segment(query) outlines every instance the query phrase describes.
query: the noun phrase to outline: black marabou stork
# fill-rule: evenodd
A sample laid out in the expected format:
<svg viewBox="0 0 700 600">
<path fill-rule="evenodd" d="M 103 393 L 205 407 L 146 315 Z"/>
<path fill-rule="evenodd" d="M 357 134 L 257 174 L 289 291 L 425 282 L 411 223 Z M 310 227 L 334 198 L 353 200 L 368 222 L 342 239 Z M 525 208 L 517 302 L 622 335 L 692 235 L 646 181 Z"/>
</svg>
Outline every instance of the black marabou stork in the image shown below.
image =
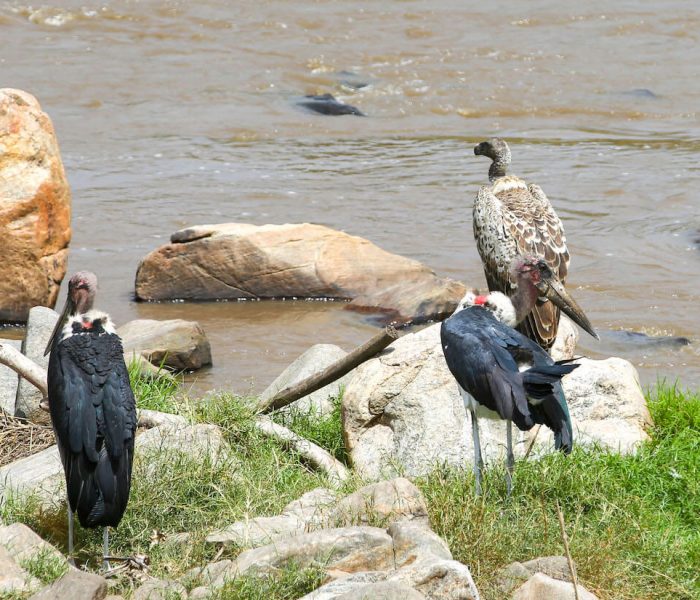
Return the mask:
<svg viewBox="0 0 700 600">
<path fill-rule="evenodd" d="M 136 425 L 137 421 L 134 396 L 131 388 L 121 342 L 108 315 L 92 309 L 97 287 L 97 279 L 94 273 L 83 271 L 71 276 L 66 304 L 46 348 L 46 353 L 51 352 L 48 369 L 48 400 L 50 413 L 65 474 L 68 499 L 68 550 L 71 557 L 73 552 L 73 513 L 77 512 L 81 525 L 88 528 L 104 527 L 103 536 L 105 568 L 109 568 L 108 557 L 109 527 L 116 527 L 124 514 L 129 497 Z"/>
<path fill-rule="evenodd" d="M 490 186 L 481 186 L 473 207 L 473 228 L 478 250 L 481 257 L 489 291 L 501 291 L 510 297 L 514 294 L 516 283 L 510 271 L 510 265 L 517 255 L 532 254 L 543 258 L 561 283 L 565 283 L 570 260 L 563 226 L 546 195 L 538 185 L 530 184 L 515 176 L 506 175 L 511 161 L 511 152 L 506 142 L 499 138 L 492 138 L 477 145 L 474 149 L 475 155 L 484 155 L 492 159 L 489 171 Z M 528 316 L 519 324 L 518 329 L 545 349 L 549 349 L 555 341 L 560 315 L 559 306 L 540 298 Z M 587 332 L 597 337 L 591 330 L 584 327 Z"/>
<path fill-rule="evenodd" d="M 512 262 L 511 273 L 518 287 L 511 298 L 500 292 L 492 292 L 484 296 L 466 295 L 453 315 L 443 322 L 441 328 L 441 344 L 448 368 L 457 381 L 466 408 L 471 416 L 474 451 L 474 466 L 477 495 L 481 493 L 482 462 L 478 423 L 478 416 L 507 421 L 507 488 L 510 495 L 512 470 L 514 466 L 511 423 L 526 432 L 537 424 L 545 424 L 554 432 L 555 448 L 569 454 L 574 443 L 570 417 L 560 381 L 563 376 L 575 369 L 579 365 L 557 363 L 536 343 L 512 328 L 523 320 L 535 304 L 539 295 L 550 296 L 545 287 L 559 288 L 555 301 L 560 304 L 567 303 L 571 313 L 580 315 L 579 321 L 588 322 L 580 309 L 568 294 L 544 260 L 529 256 L 519 256 Z"/>
</svg>

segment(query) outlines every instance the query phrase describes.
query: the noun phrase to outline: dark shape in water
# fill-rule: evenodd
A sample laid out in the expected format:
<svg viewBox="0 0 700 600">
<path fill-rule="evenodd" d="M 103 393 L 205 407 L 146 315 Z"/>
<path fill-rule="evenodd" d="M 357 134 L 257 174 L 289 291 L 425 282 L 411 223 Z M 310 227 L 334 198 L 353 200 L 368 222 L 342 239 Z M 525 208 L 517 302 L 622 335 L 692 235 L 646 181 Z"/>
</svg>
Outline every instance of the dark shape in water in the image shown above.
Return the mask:
<svg viewBox="0 0 700 600">
<path fill-rule="evenodd" d="M 654 92 L 647 88 L 634 88 L 636 89 L 628 90 L 621 93 L 624 95 L 631 96 L 639 98 L 652 99 L 659 99 L 660 97 Z"/>
<path fill-rule="evenodd" d="M 320 114 L 332 116 L 346 115 L 367 116 L 355 107 L 338 101 L 331 93 L 317 95 L 308 95 L 296 103 L 298 105 Z"/>
<path fill-rule="evenodd" d="M 619 343 L 639 347 L 659 347 L 680 348 L 691 344 L 691 340 L 685 337 L 679 336 L 650 336 L 644 333 L 624 330 L 613 330 L 600 332 L 602 342 L 606 342 Z"/>
<path fill-rule="evenodd" d="M 372 82 L 351 71 L 343 70 L 336 73 L 340 86 L 355 91 L 371 86 Z"/>
</svg>

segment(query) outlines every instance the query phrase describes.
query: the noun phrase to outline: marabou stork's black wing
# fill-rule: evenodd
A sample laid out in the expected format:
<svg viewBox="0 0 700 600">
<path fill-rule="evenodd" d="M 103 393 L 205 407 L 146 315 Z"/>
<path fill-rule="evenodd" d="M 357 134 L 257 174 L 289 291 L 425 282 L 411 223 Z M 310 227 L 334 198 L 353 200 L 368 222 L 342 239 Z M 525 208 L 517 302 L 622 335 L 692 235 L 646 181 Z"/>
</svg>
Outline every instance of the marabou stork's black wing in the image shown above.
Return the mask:
<svg viewBox="0 0 700 600">
<path fill-rule="evenodd" d="M 483 187 L 479 190 L 474 207 L 474 234 L 482 261 L 489 290 L 503 292 L 510 297 L 514 292 L 514 284 L 510 276 L 510 264 L 517 255 L 531 254 L 544 258 L 561 282 L 565 283 L 570 259 L 563 226 L 545 194 L 539 186 L 532 184 L 528 186 L 518 178 L 507 177 L 517 184 L 495 194 L 490 187 Z M 550 348 L 556 337 L 560 315 L 560 309 L 550 301 L 538 302 L 526 319 L 518 326 L 519 330 L 546 349 Z"/>
<path fill-rule="evenodd" d="M 448 368 L 462 388 L 474 397 L 479 404 L 498 413 L 501 418 L 512 420 L 520 430 L 529 430 L 534 425 L 528 405 L 526 391 L 514 355 L 515 351 L 528 352 L 518 344 L 516 331 L 500 322 L 485 308 L 474 306 L 458 312 L 443 322 L 441 328 L 441 342 Z"/>
<path fill-rule="evenodd" d="M 504 419 L 511 419 L 520 430 L 529 430 L 536 423 L 545 424 L 554 432 L 556 448 L 569 453 L 574 444 L 570 416 L 560 381 L 563 376 L 572 371 L 580 365 L 557 363 L 534 341 L 499 321 L 485 308 L 474 306 L 456 313 L 442 324 L 441 337 L 444 355 L 449 369 L 462 388 L 468 392 L 482 405 L 496 412 Z M 530 367 L 521 372 L 518 363 L 530 363 Z"/>
<path fill-rule="evenodd" d="M 116 334 L 91 332 L 73 335 L 58 343 L 51 352 L 48 374 L 49 408 L 65 470 L 70 505 L 84 526 L 117 525 L 125 509 L 129 494 L 136 422 L 135 402 L 123 356 L 121 341 Z"/>
</svg>

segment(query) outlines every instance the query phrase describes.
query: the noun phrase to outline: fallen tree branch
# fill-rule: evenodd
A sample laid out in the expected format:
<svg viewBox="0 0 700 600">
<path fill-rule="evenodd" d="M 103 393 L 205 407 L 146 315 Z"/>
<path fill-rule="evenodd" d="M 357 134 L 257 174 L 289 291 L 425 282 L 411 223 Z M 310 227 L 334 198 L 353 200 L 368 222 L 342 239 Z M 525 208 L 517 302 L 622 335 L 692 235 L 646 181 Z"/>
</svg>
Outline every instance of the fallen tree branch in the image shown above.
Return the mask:
<svg viewBox="0 0 700 600">
<path fill-rule="evenodd" d="M 42 394 L 45 400 L 47 397 L 47 373 L 45 369 L 34 362 L 15 348 L 7 344 L 0 343 L 0 364 L 4 364 L 15 371 L 38 389 Z"/>
<path fill-rule="evenodd" d="M 272 421 L 268 416 L 258 416 L 254 421 L 256 429 L 265 435 L 274 439 L 299 454 L 311 464 L 314 468 L 327 474 L 331 482 L 337 487 L 349 477 L 350 472 L 343 464 L 322 448 L 293 432 L 287 428 Z"/>
<path fill-rule="evenodd" d="M 374 356 L 398 338 L 398 334 L 395 328 L 389 326 L 372 338 L 323 370 L 297 383 L 278 392 L 270 398 L 260 401 L 257 408 L 257 412 L 264 413 L 279 409 L 337 380 L 361 364 Z"/>
</svg>

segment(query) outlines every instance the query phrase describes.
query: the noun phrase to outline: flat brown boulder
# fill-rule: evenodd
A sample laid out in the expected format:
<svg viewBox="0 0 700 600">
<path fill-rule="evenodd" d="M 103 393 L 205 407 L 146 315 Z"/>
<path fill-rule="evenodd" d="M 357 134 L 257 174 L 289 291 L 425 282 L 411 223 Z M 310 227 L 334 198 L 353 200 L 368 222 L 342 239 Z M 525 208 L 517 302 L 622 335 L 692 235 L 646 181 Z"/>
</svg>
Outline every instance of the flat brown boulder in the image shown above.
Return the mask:
<svg viewBox="0 0 700 600">
<path fill-rule="evenodd" d="M 151 301 L 175 299 L 204 300 L 249 298 L 327 298 L 350 299 L 401 283 L 416 283 L 436 280 L 436 273 L 417 261 L 387 252 L 365 239 L 315 224 L 254 225 L 239 223 L 197 226 L 176 232 L 171 237 L 171 242 L 153 251 L 142 260 L 136 275 L 136 295 L 138 299 Z"/>
<path fill-rule="evenodd" d="M 71 236 L 70 221 L 71 197 L 52 123 L 33 96 L 20 90 L 6 88 L 0 90 L 0 240 L 0 261 L 3 266 L 3 276 L 0 282 L 0 322 L 12 322 L 25 321 L 30 308 L 37 305 L 53 307 L 66 269 L 68 246 Z"/>
<path fill-rule="evenodd" d="M 378 320 L 383 323 L 396 322 L 406 322 L 421 323 L 432 320 L 443 320 L 452 314 L 466 292 L 466 286 L 460 282 L 446 278 L 440 278 L 434 275 L 417 281 L 404 282 L 379 290 L 375 290 L 357 297 L 348 304 L 344 309 L 360 312 L 379 313 L 383 316 Z"/>
</svg>

